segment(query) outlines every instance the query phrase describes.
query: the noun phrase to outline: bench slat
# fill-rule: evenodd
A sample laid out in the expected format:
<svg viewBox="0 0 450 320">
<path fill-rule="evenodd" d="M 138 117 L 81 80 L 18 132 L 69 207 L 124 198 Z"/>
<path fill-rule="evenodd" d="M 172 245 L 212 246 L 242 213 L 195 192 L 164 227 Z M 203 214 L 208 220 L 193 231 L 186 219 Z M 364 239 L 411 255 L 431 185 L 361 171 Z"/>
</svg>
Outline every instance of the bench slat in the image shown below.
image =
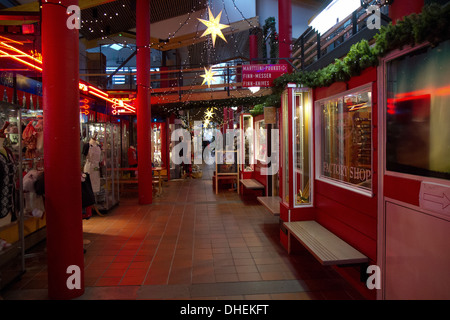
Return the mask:
<svg viewBox="0 0 450 320">
<path fill-rule="evenodd" d="M 264 189 L 265 187 L 261 183 L 254 179 L 243 179 L 239 181 L 248 189 Z"/>
<path fill-rule="evenodd" d="M 280 213 L 280 204 L 281 198 L 279 197 L 257 197 L 257 200 L 263 205 L 274 215 L 279 215 Z"/>
<path fill-rule="evenodd" d="M 362 263 L 368 262 L 368 257 L 364 255 L 315 221 L 297 221 L 283 223 L 289 232 L 289 241 L 291 234 L 299 241 L 320 261 L 322 265 L 340 265 Z M 290 242 L 288 245 L 288 251 L 290 251 Z"/>
</svg>

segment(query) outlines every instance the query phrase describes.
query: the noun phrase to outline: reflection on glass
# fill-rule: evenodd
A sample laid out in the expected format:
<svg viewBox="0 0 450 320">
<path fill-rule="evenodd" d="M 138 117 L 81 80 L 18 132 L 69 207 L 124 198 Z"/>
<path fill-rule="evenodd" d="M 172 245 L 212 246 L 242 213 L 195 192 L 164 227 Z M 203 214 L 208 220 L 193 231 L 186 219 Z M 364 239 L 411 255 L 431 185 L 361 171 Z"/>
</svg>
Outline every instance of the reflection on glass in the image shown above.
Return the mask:
<svg viewBox="0 0 450 320">
<path fill-rule="evenodd" d="M 162 149 L 161 136 L 162 138 L 160 124 L 153 124 L 152 135 L 152 145 L 151 143 L 152 149 L 152 165 L 155 167 L 160 167 L 163 165 L 162 162 Z"/>
<path fill-rule="evenodd" d="M 293 122 L 294 148 L 293 152 L 294 160 L 294 188 L 295 200 L 294 207 L 311 203 L 310 181 L 311 173 L 310 158 L 311 154 L 310 131 L 311 127 L 310 123 L 311 119 L 311 100 L 309 92 L 294 92 L 294 117 Z"/>
<path fill-rule="evenodd" d="M 372 184 L 371 138 L 371 121 L 372 107 L 371 90 L 366 90 L 360 92 L 320 102 L 321 120 L 321 136 L 322 140 L 321 147 L 321 176 L 328 178 L 367 190 L 371 190 Z"/>
<path fill-rule="evenodd" d="M 254 154 L 253 131 L 253 117 L 250 115 L 242 115 L 242 121 L 241 125 L 242 131 L 241 130 L 242 137 L 241 139 L 244 143 L 241 142 L 241 158 L 243 159 L 244 171 L 246 172 L 250 172 L 254 170 L 253 164 L 254 164 Z"/>
<path fill-rule="evenodd" d="M 289 109 L 288 100 L 288 93 L 289 92 L 285 91 L 282 97 L 282 153 L 283 151 L 282 158 L 282 201 L 287 204 L 289 204 L 289 170 L 289 120 L 288 107 Z"/>
<path fill-rule="evenodd" d="M 387 90 L 386 141 L 386 169 L 391 171 L 450 180 L 450 127 L 449 123 L 450 115 L 450 58 L 450 41 L 446 41 L 435 48 L 427 48 L 396 59 L 388 64 L 387 80 L 388 84 Z"/>
<path fill-rule="evenodd" d="M 256 122 L 256 141 L 255 145 L 256 153 L 256 159 L 260 161 L 265 163 L 267 160 L 268 153 L 267 152 L 267 129 L 263 119 L 260 121 Z"/>
</svg>

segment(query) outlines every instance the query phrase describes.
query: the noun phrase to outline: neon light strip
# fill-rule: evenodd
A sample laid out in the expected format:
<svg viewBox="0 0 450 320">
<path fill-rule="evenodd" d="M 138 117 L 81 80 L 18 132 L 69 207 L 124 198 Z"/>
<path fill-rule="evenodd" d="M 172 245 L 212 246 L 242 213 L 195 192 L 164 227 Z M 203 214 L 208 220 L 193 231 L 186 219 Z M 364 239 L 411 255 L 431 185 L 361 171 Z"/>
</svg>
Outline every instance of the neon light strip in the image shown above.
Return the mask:
<svg viewBox="0 0 450 320">
<path fill-rule="evenodd" d="M 13 59 L 17 61 L 41 72 L 44 70 L 40 67 L 35 65 L 20 58 L 28 58 L 38 63 L 42 66 L 42 61 L 14 47 L 5 43 L 4 41 L 0 41 L 0 45 L 7 47 L 4 49 L 9 49 L 20 54 L 21 55 L 12 55 L 7 52 L 0 50 L 1 57 L 7 57 Z M 95 87 L 85 84 L 80 81 L 79 84 L 79 89 L 84 92 L 87 92 L 102 99 L 115 105 L 117 102 L 109 98 L 109 94 Z M 132 106 L 124 102 L 123 103 L 123 107 L 121 104 L 120 107 L 132 113 L 136 113 L 136 109 Z M 1 36 L 0 37 L 6 41 L 23 45 L 23 42 L 20 42 Z M 116 99 L 119 101 L 123 101 L 124 100 Z"/>
<path fill-rule="evenodd" d="M 7 55 L 11 58 L 15 60 L 31 67 L 34 69 L 38 70 L 42 72 L 43 69 L 31 63 L 25 61 L 21 59 L 16 57 L 16 56 L 11 55 L 4 51 L 0 50 L 0 53 L 3 54 Z"/>
<path fill-rule="evenodd" d="M 42 64 L 42 61 L 38 59 L 33 56 L 26 53 L 14 47 L 3 42 L 0 42 L 0 44 L 4 45 L 5 46 L 13 51 L 17 52 L 21 54 L 26 55 L 31 59 L 41 64 Z"/>
</svg>

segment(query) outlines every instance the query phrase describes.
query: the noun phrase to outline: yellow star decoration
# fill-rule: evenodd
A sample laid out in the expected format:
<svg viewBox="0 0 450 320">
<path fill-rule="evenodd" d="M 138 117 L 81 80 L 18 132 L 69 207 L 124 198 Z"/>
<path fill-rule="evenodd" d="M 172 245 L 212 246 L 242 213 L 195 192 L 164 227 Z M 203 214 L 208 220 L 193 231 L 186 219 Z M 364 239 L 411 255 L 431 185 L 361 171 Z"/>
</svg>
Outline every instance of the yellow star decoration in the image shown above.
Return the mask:
<svg viewBox="0 0 450 320">
<path fill-rule="evenodd" d="M 213 72 L 211 67 L 208 71 L 205 67 L 204 70 L 205 70 L 205 74 L 200 76 L 204 78 L 202 85 L 206 83 L 207 83 L 209 88 L 211 87 L 209 86 L 213 83 L 214 79 L 213 80 L 214 75 L 218 72 Z"/>
<path fill-rule="evenodd" d="M 214 116 L 214 113 L 212 109 L 208 109 L 205 113 L 205 117 L 208 121 L 209 120 Z"/>
<path fill-rule="evenodd" d="M 229 25 L 225 25 L 220 23 L 220 22 L 222 11 L 219 14 L 215 19 L 214 17 L 209 7 L 208 6 L 209 16 L 209 21 L 198 18 L 201 22 L 207 26 L 207 30 L 203 33 L 202 37 L 211 34 L 213 42 L 213 48 L 215 45 L 215 41 L 217 36 L 221 37 L 226 43 L 227 41 L 223 34 L 221 30 L 230 27 Z"/>
</svg>

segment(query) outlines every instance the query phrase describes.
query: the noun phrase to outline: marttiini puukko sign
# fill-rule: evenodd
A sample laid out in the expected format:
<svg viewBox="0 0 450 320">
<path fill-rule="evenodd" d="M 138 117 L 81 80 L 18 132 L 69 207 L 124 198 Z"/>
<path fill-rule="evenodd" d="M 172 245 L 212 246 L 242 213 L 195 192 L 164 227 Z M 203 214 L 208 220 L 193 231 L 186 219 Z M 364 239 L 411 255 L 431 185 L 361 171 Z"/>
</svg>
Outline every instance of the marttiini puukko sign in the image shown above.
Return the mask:
<svg viewBox="0 0 450 320">
<path fill-rule="evenodd" d="M 260 64 L 256 65 L 242 65 L 242 87 L 273 87 L 273 80 L 288 72 L 288 66 L 284 64 Z"/>
</svg>

